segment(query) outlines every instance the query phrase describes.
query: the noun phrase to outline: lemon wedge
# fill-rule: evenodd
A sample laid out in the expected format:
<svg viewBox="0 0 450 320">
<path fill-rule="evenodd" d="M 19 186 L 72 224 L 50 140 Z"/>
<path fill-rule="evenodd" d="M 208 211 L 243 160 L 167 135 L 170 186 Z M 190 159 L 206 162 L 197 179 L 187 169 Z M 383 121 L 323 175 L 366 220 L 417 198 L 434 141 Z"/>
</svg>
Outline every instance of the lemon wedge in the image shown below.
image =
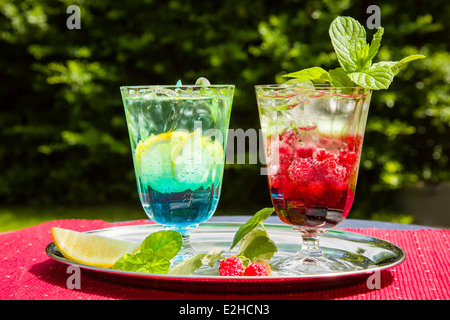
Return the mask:
<svg viewBox="0 0 450 320">
<path fill-rule="evenodd" d="M 101 236 L 55 227 L 51 227 L 51 234 L 54 244 L 60 251 L 64 257 L 75 262 L 82 263 L 87 265 L 105 268 L 111 268 L 119 258 L 120 258 L 125 254 L 132 254 L 138 251 L 140 247 L 140 243 L 131 241 L 109 238 Z"/>
</svg>

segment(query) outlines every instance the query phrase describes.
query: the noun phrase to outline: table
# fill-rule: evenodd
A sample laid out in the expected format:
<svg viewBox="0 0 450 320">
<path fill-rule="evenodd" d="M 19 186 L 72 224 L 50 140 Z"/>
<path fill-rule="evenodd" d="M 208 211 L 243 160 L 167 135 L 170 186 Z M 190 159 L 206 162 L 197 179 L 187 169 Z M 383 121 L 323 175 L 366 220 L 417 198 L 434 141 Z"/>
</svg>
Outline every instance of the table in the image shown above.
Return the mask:
<svg viewBox="0 0 450 320">
<path fill-rule="evenodd" d="M 50 227 L 55 226 L 81 231 L 149 223 L 149 220 L 127 221 L 112 223 L 100 220 L 82 220 L 73 219 L 51 221 L 20 230 L 0 233 L 1 252 L 0 277 L 0 300 L 53 300 L 57 299 L 80 300 L 107 300 L 111 299 L 130 300 L 148 299 L 153 300 L 269 300 L 295 300 L 299 299 L 318 300 L 418 300 L 450 299 L 450 230 L 414 225 L 408 225 L 349 219 L 340 225 L 338 229 L 365 234 L 392 242 L 402 248 L 407 256 L 404 262 L 382 273 L 380 289 L 369 289 L 365 280 L 343 286 L 298 291 L 294 288 L 288 292 L 273 289 L 270 293 L 253 291 L 237 293 L 233 292 L 225 293 L 215 292 L 164 290 L 125 285 L 101 279 L 91 273 L 87 274 L 82 271 L 80 288 L 68 289 L 67 281 L 70 274 L 66 265 L 49 259 L 45 252 L 45 247 L 51 242 Z M 247 221 L 247 216 L 227 217 L 216 216 L 210 221 Z M 278 217 L 272 216 L 265 223 L 279 223 Z"/>
</svg>

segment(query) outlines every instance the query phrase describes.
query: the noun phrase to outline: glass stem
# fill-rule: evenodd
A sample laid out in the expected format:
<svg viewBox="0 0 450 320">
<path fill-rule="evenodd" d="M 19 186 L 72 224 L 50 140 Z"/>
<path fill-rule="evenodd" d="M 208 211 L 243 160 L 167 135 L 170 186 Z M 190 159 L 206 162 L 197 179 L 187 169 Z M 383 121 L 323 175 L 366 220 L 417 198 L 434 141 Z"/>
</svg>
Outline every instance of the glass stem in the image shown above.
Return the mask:
<svg viewBox="0 0 450 320">
<path fill-rule="evenodd" d="M 316 257 L 316 256 L 320 256 L 322 253 L 319 245 L 319 241 L 320 235 L 316 235 L 318 236 L 310 237 L 305 237 L 301 238 L 303 239 L 302 251 L 309 256 Z"/>
<path fill-rule="evenodd" d="M 185 260 L 186 260 L 195 255 L 195 251 L 192 247 L 190 241 L 190 235 L 189 233 L 187 234 L 182 234 L 182 244 L 181 248 L 176 257 L 173 258 L 171 262 L 171 267 L 173 267 Z"/>
<path fill-rule="evenodd" d="M 189 252 L 193 251 L 193 249 L 190 242 L 190 234 L 186 234 L 188 235 L 182 235 L 182 243 L 181 252 Z"/>
<path fill-rule="evenodd" d="M 304 262 L 311 262 L 315 261 L 315 258 L 322 256 L 322 252 L 319 245 L 319 241 L 320 237 L 323 232 L 316 230 L 308 231 L 310 230 L 297 229 L 293 228 L 301 234 L 302 240 L 302 245 L 301 250 L 297 253 L 305 258 Z"/>
</svg>

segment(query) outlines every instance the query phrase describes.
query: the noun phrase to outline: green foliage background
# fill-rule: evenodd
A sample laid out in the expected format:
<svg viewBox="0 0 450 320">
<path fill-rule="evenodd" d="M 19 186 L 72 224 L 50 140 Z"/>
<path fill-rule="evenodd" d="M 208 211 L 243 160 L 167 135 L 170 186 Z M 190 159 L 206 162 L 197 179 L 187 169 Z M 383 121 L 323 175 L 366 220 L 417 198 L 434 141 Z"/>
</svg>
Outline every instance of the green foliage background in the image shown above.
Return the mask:
<svg viewBox="0 0 450 320">
<path fill-rule="evenodd" d="M 351 0 L 263 0 L 215 1 L 181 0 L 160 1 L 66 0 L 0 0 L 0 204 L 40 206 L 57 205 L 101 205 L 114 203 L 129 204 L 138 200 L 128 136 L 119 89 L 119 85 L 158 84 L 175 84 L 178 79 L 191 84 L 202 75 L 214 83 L 234 83 L 237 87 L 232 112 L 231 128 L 260 128 L 253 85 L 280 82 L 282 74 L 313 66 L 329 69 L 338 66 L 328 34 L 329 23 L 338 15 L 350 15 L 365 25 L 370 15 L 365 11 L 372 2 Z M 415 1 L 376 1 L 381 10 L 381 25 L 386 29 L 378 59 L 398 60 L 410 54 L 421 53 L 427 55 L 426 59 L 411 63 L 396 78 L 388 91 L 377 91 L 373 96 L 365 140 L 353 216 L 368 218 L 380 211 L 392 209 L 392 191 L 410 185 L 434 183 L 450 180 L 448 167 L 449 151 L 450 100 L 449 96 L 450 70 L 449 36 L 450 6 L 447 0 L 419 0 Z M 219 209 L 231 212 L 252 212 L 270 204 L 266 177 L 259 175 L 260 164 L 227 165 Z M 74 4 L 81 8 L 81 30 L 70 30 L 66 27 L 67 7 Z M 369 39 L 374 32 L 369 30 Z"/>
</svg>

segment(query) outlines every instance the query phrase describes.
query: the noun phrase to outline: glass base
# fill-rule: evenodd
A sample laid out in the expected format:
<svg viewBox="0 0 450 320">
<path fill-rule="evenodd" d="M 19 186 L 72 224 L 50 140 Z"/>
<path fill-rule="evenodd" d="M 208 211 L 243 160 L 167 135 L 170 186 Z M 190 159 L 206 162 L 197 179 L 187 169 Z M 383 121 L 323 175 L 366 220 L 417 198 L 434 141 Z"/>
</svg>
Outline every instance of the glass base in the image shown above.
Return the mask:
<svg viewBox="0 0 450 320">
<path fill-rule="evenodd" d="M 274 260 L 271 264 L 274 275 L 289 276 L 293 276 L 310 275 L 337 272 L 344 272 L 361 270 L 365 268 L 366 261 L 361 261 L 353 254 L 344 251 L 323 249 L 319 245 L 319 240 L 322 233 L 326 232 L 326 230 L 309 230 L 294 227 L 294 230 L 298 231 L 302 238 L 302 249 L 292 256 L 284 257 Z"/>
<path fill-rule="evenodd" d="M 344 259 L 346 258 L 329 256 L 325 254 L 314 256 L 305 255 L 301 253 L 297 253 L 295 256 L 276 259 L 271 264 L 273 275 L 282 276 L 290 276 L 311 275 L 325 273 L 340 272 L 355 271 L 365 269 L 360 265 Z"/>
</svg>

